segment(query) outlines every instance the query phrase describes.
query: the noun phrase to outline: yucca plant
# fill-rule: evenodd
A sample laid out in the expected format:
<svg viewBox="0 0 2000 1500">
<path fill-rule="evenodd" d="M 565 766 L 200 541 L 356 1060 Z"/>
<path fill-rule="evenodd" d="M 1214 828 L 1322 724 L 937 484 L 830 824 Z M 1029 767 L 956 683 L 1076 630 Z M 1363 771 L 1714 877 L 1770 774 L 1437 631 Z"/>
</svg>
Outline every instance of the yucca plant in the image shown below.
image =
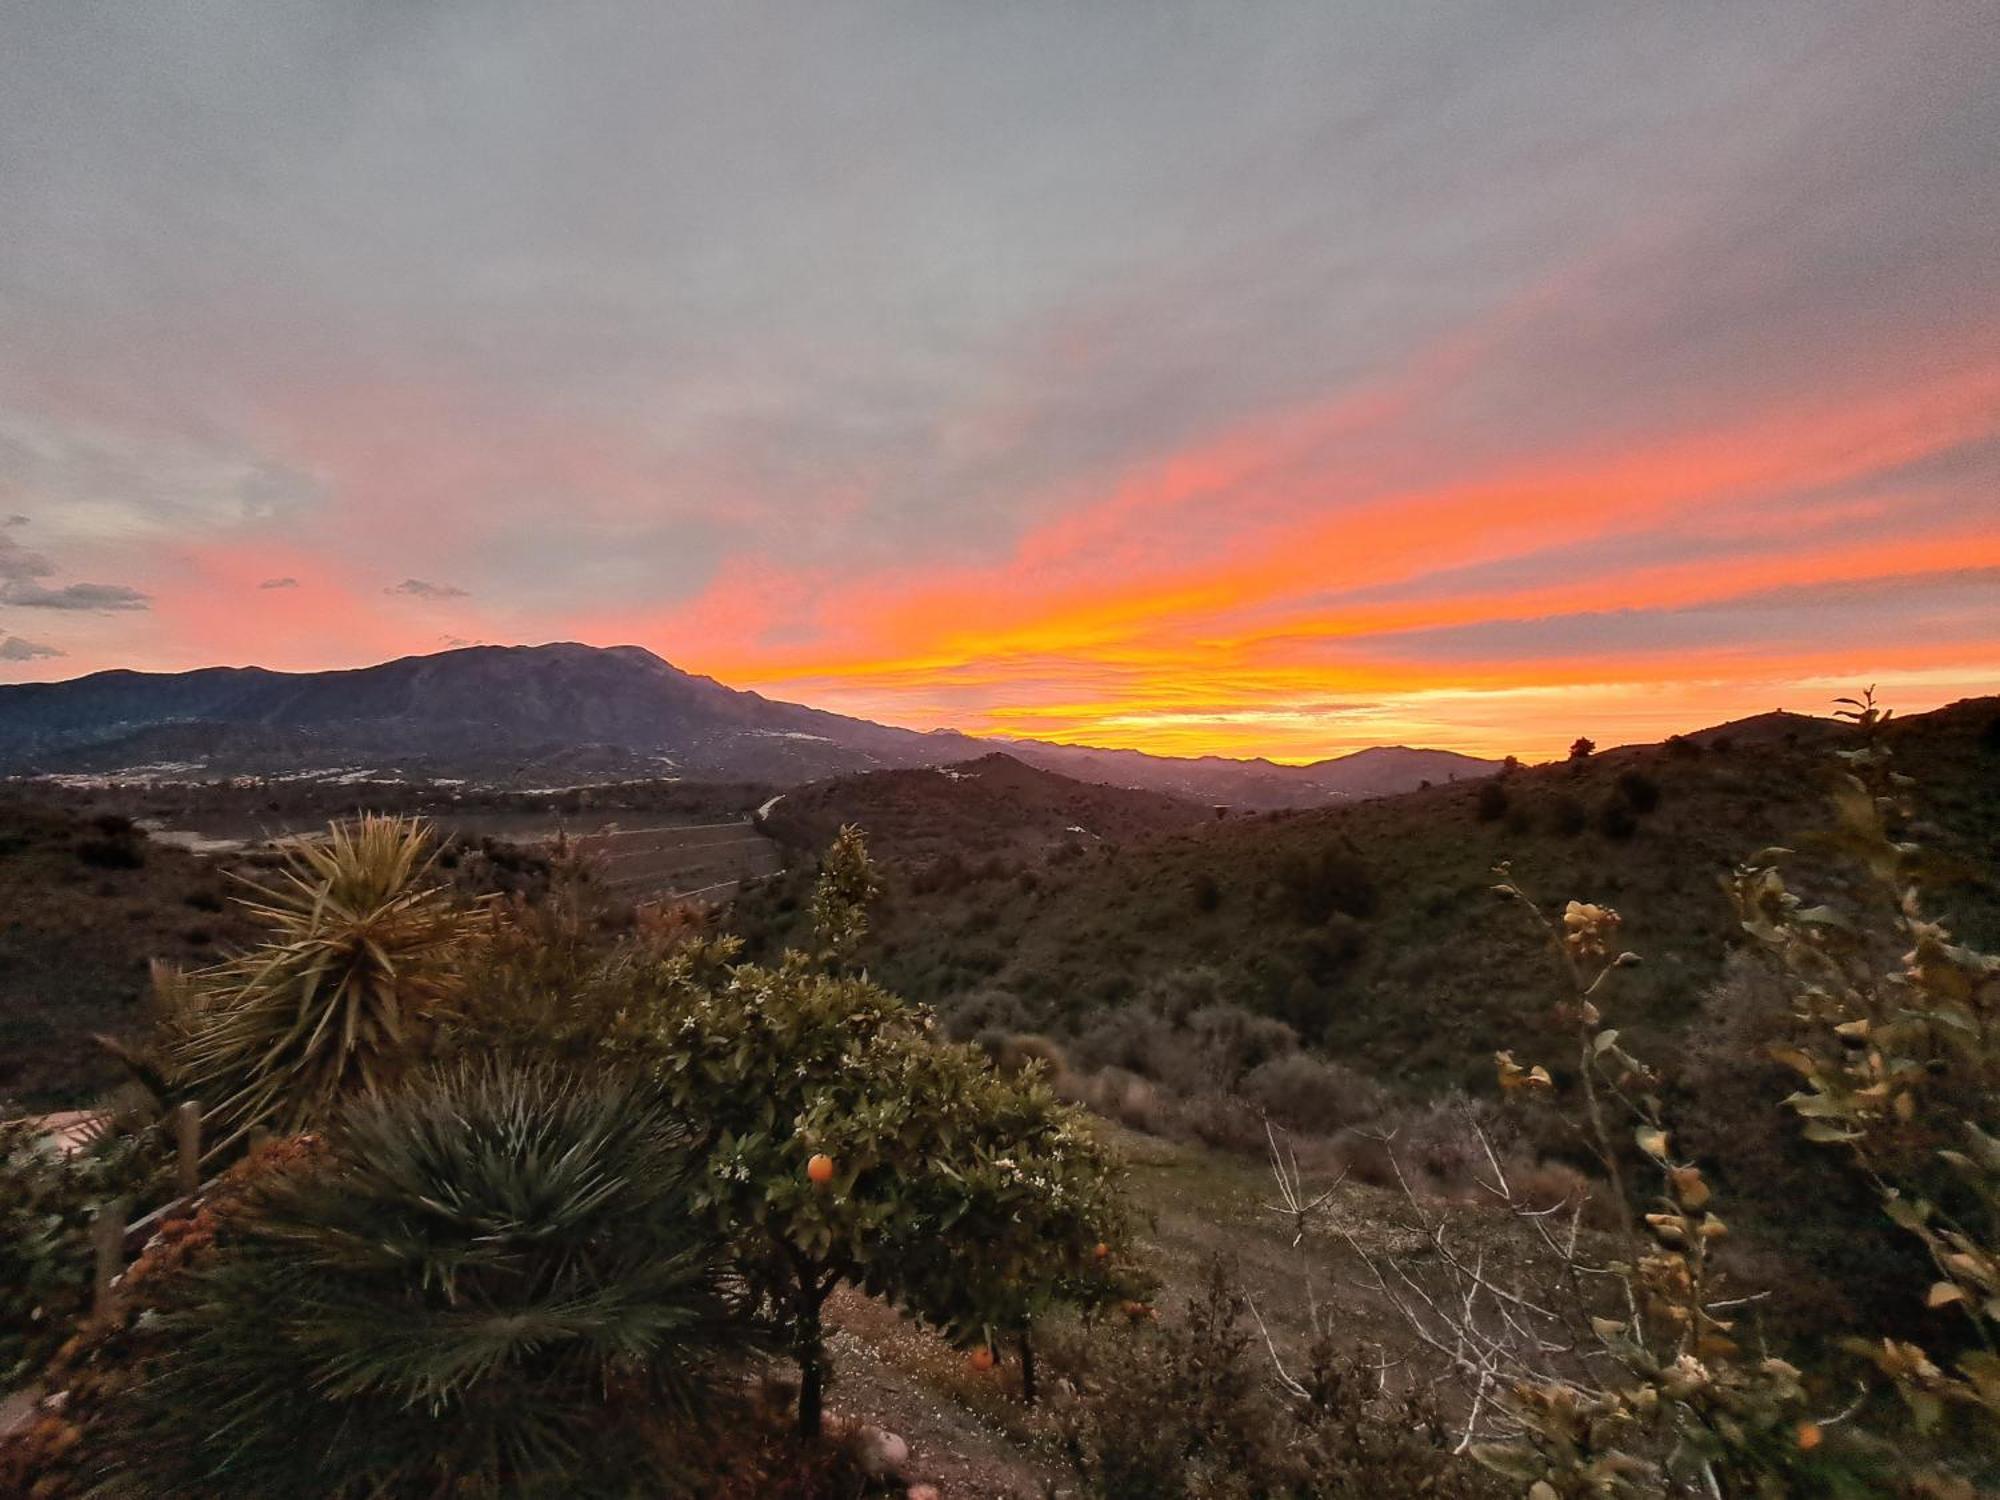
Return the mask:
<svg viewBox="0 0 2000 1500">
<path fill-rule="evenodd" d="M 324 1160 L 257 1185 L 227 1253 L 193 1274 L 163 1315 L 164 1354 L 136 1397 L 136 1415 L 118 1450 L 119 1468 L 149 1491 L 219 1496 L 656 1495 L 670 1482 L 674 1441 L 750 1337 L 687 1198 L 689 1131 L 637 1083 L 545 1065 L 516 1070 L 481 1064 L 422 1078 L 389 1095 L 349 1102 L 326 1137 Z"/>
<path fill-rule="evenodd" d="M 225 1151 L 256 1126 L 291 1132 L 317 1120 L 340 1096 L 377 1091 L 409 1065 L 412 1046 L 450 992 L 454 959 L 470 914 L 432 874 L 437 850 L 430 829 L 417 819 L 367 815 L 355 822 L 332 824 L 324 837 L 288 841 L 280 878 L 270 886 L 253 883 L 241 904 L 272 931 L 264 944 L 179 980 L 162 1048 L 171 1089 L 200 1099 L 212 1123 L 211 1152 Z"/>
</svg>

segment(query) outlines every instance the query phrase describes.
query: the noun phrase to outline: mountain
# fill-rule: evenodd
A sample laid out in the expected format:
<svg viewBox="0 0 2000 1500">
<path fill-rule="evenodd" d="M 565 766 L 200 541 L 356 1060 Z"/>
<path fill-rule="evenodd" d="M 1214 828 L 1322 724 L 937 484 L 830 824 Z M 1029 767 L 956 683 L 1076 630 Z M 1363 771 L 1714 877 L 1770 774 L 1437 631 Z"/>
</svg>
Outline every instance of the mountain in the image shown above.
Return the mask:
<svg viewBox="0 0 2000 1500">
<path fill-rule="evenodd" d="M 212 668 L 173 674 L 108 671 L 69 681 L 0 687 L 0 774 L 103 773 L 149 767 L 208 777 L 391 769 L 404 774 L 538 782 L 669 775 L 693 779 L 761 780 L 788 786 L 861 771 L 951 764 L 991 754 L 996 744 L 951 731 L 921 733 L 766 698 L 683 671 L 641 647 L 475 646 L 342 671 L 288 673 L 256 668 Z M 1015 759 L 1079 780 L 1141 789 L 1204 803 L 1256 809 L 1313 806 L 1489 774 L 1498 764 L 1441 751 L 1386 747 L 1305 766 L 1212 757 L 1181 759 L 1029 741 L 1006 741 Z"/>
<path fill-rule="evenodd" d="M 288 674 L 256 668 L 219 668 L 176 674 L 110 671 L 67 682 L 0 687 L 0 769 L 18 772 L 107 770 L 155 764 L 199 766 L 206 774 L 297 772 L 318 767 L 387 765 L 488 774 L 551 765 L 594 775 L 634 774 L 757 779 L 793 783 L 848 771 L 970 757 L 985 749 L 957 736 L 930 736 L 769 699 L 682 671 L 643 648 L 555 644 L 529 647 L 475 646 L 350 670 Z"/>
</svg>

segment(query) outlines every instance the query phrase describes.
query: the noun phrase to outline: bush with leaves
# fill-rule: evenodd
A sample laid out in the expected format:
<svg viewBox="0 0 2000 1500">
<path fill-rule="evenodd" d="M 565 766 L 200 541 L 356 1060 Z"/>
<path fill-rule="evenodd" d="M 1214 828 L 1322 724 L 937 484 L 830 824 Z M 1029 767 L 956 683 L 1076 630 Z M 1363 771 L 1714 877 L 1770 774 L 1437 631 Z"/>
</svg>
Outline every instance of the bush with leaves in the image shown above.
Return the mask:
<svg viewBox="0 0 2000 1500">
<path fill-rule="evenodd" d="M 614 1044 L 634 1051 L 671 1104 L 702 1124 L 713 1146 L 695 1200 L 710 1224 L 731 1237 L 738 1267 L 788 1337 L 801 1371 L 799 1421 L 808 1434 L 819 1430 L 826 1372 L 820 1315 L 827 1298 L 841 1283 L 857 1284 L 924 1316 L 961 1343 L 988 1344 L 1003 1333 L 1022 1333 L 1038 1310 L 1057 1301 L 1089 1298 L 1116 1281 L 1095 1248 L 1123 1237 L 1114 1168 L 1077 1112 L 1055 1100 L 1037 1069 L 1002 1077 L 976 1048 L 943 1042 L 931 1017 L 860 977 L 838 972 L 867 918 L 851 906 L 874 886 L 859 835 L 845 829 L 813 898 L 820 959 L 792 953 L 774 967 L 734 963 L 732 944 L 694 944 L 653 965 L 650 995 Z"/>
<path fill-rule="evenodd" d="M 289 841 L 277 884 L 252 887 L 242 905 L 272 931 L 267 941 L 212 968 L 167 977 L 162 997 L 166 1014 L 160 1048 L 167 1089 L 203 1103 L 210 1156 L 225 1151 L 262 1126 L 286 1134 L 316 1122 L 343 1096 L 374 1091 L 393 1081 L 411 1064 L 453 991 L 454 967 L 470 916 L 433 872 L 437 852 L 430 829 L 415 819 L 371 816 L 332 826 L 323 839 Z"/>
<path fill-rule="evenodd" d="M 60 1147 L 33 1120 L 0 1120 L 0 1388 L 10 1388 L 33 1377 L 89 1307 L 92 1291 L 91 1225 L 98 1209 L 117 1200 L 131 1201 L 135 1193 L 162 1175 L 165 1156 L 152 1136 L 108 1132 L 96 1134 L 72 1151 Z"/>
<path fill-rule="evenodd" d="M 658 1493 L 674 1450 L 660 1435 L 699 1411 L 725 1361 L 746 1349 L 746 1330 L 721 1269 L 720 1246 L 691 1210 L 690 1184 L 700 1165 L 690 1130 L 635 1080 L 544 1068 L 456 1070 L 382 1097 L 356 1099 L 341 1112 L 317 1162 L 253 1181 L 227 1253 L 193 1271 L 170 1294 L 163 1317 L 166 1352 L 141 1386 L 119 1447 L 118 1468 L 146 1485 L 214 1496 L 622 1495 Z"/>
<path fill-rule="evenodd" d="M 1728 1232 L 1702 1168 L 1676 1154 L 1656 1071 L 1631 1053 L 1604 1017 L 1612 980 L 1640 959 L 1617 946 L 1620 916 L 1607 906 L 1570 901 L 1558 921 L 1545 914 L 1502 866 L 1498 893 L 1522 903 L 1548 935 L 1569 985 L 1563 1009 L 1578 1048 L 1570 1077 L 1577 1137 L 1604 1173 L 1618 1226 L 1607 1254 L 1594 1254 L 1581 1235 L 1582 1201 L 1557 1216 L 1525 1206 L 1495 1157 L 1489 1187 L 1541 1239 L 1545 1276 L 1532 1290 L 1504 1283 L 1448 1246 L 1442 1223 L 1425 1225 L 1464 1309 L 1437 1317 L 1440 1301 L 1400 1297 L 1381 1279 L 1421 1340 L 1443 1353 L 1445 1339 L 1459 1340 L 1453 1358 L 1474 1388 L 1474 1419 L 1491 1402 L 1497 1435 L 1472 1446 L 1483 1462 L 1547 1497 L 1834 1493 L 1846 1479 L 1847 1455 L 1820 1452 L 1824 1425 L 1798 1367 L 1772 1355 L 1747 1352 L 1738 1336 L 1743 1299 L 1726 1294 L 1715 1251 Z M 1502 1091 L 1531 1097 L 1557 1094 L 1557 1080 L 1545 1065 L 1523 1065 L 1505 1050 L 1497 1056 Z M 1642 1199 L 1637 1184 L 1646 1178 L 1655 1190 Z M 1634 1198 L 1649 1202 L 1650 1212 L 1634 1213 Z"/>
<path fill-rule="evenodd" d="M 1921 1242 L 1934 1267 L 1926 1304 L 1962 1319 L 1963 1337 L 1946 1357 L 1899 1338 L 1847 1340 L 1896 1384 L 1917 1430 L 1866 1430 L 1866 1392 L 1837 1411 L 1797 1367 L 1741 1343 L 1742 1298 L 1724 1297 L 1715 1252 L 1726 1232 L 1709 1178 L 1676 1149 L 1656 1072 L 1632 1055 L 1603 1014 L 1611 980 L 1637 957 L 1619 950 L 1617 912 L 1577 901 L 1551 921 L 1504 872 L 1500 893 L 1524 902 L 1548 932 L 1569 980 L 1577 1059 L 1564 1077 L 1499 1053 L 1500 1085 L 1515 1097 L 1571 1096 L 1578 1134 L 1603 1171 L 1623 1223 L 1608 1255 L 1594 1254 L 1580 1232 L 1581 1202 L 1564 1228 L 1525 1205 L 1491 1152 L 1489 1191 L 1535 1232 L 1545 1252 L 1540 1280 L 1504 1274 L 1468 1252 L 1448 1222 L 1409 1197 L 1435 1268 L 1376 1267 L 1377 1285 L 1421 1342 L 1459 1372 L 1471 1396 L 1466 1441 L 1489 1432 L 1473 1451 L 1536 1496 L 1906 1494 L 1969 1496 L 1996 1477 L 1991 1439 L 2000 1393 L 1994 1334 L 2000 1307 L 2000 1122 L 1993 1119 L 2000 1065 L 1993 1023 L 2000 961 L 1956 944 L 1922 905 L 1923 852 L 1909 837 L 1908 782 L 1889 772 L 1880 716 L 1867 698 L 1848 706 L 1865 735 L 1837 789 L 1839 847 L 1857 856 L 1884 895 L 1888 930 L 1798 898 L 1779 875 L 1775 849 L 1738 872 L 1732 884 L 1746 930 L 1772 950 L 1792 979 L 1800 1036 L 1773 1051 L 1807 1081 L 1788 1101 L 1811 1140 L 1846 1151 L 1879 1194 L 1888 1217 Z M 1645 1179 L 1655 1184 L 1648 1213 L 1632 1211 Z"/>
<path fill-rule="evenodd" d="M 1787 1100 L 1808 1140 L 1842 1151 L 1875 1191 L 1888 1218 L 1921 1245 L 1933 1268 L 1922 1302 L 1958 1322 L 1936 1357 L 1916 1343 L 1892 1338 L 1850 1341 L 1895 1383 L 1922 1431 L 1932 1431 L 1953 1409 L 2000 1444 L 2000 958 L 1957 943 L 1926 903 L 1930 861 L 1912 836 L 1911 780 L 1894 771 L 1886 722 L 1870 691 L 1861 699 L 1842 699 L 1843 713 L 1861 732 L 1833 789 L 1838 828 L 1821 843 L 1858 864 L 1873 919 L 1805 901 L 1787 887 L 1780 865 L 1790 851 L 1770 849 L 1735 874 L 1732 887 L 1744 927 L 1772 955 L 1789 982 L 1799 1028 L 1796 1039 L 1771 1050 L 1804 1081 Z"/>
</svg>

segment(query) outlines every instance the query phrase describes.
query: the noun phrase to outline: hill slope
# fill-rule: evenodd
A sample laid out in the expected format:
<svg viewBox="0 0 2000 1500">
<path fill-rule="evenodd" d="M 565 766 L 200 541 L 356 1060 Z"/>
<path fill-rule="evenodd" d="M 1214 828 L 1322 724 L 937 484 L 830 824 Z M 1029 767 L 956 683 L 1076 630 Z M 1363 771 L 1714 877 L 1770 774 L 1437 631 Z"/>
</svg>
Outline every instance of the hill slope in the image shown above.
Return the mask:
<svg viewBox="0 0 2000 1500">
<path fill-rule="evenodd" d="M 893 869 L 869 968 L 893 989 L 1012 1028 L 1077 1036 L 1128 1005 L 1171 1012 L 1189 993 L 1279 1017 L 1371 1073 L 1430 1085 L 1488 1078 L 1493 1049 L 1545 1040 L 1554 984 L 1544 943 L 1522 912 L 1491 895 L 1492 868 L 1503 859 L 1542 901 L 1601 900 L 1626 914 L 1625 939 L 1647 962 L 1621 974 L 1620 1016 L 1638 1041 L 1660 1044 L 1682 1035 L 1734 941 L 1735 923 L 1718 880 L 1741 859 L 1825 825 L 1829 749 L 1816 731 L 1739 748 L 1728 733 L 1669 746 L 1637 747 L 1506 775 L 1497 795 L 1463 784 L 1321 810 L 1204 822 L 1071 858 L 998 860 L 948 883 Z M 1984 698 L 1897 723 L 1894 734 L 1901 769 L 1915 776 L 1934 842 L 1958 864 L 1938 903 L 1975 940 L 2000 940 L 2000 700 Z M 806 879 L 803 872 L 740 900 L 736 922 L 755 942 L 782 942 Z"/>
<path fill-rule="evenodd" d="M 995 753 L 946 768 L 876 772 L 819 783 L 784 795 L 765 818 L 766 831 L 795 850 L 814 851 L 824 847 L 844 823 L 866 827 L 875 857 L 907 864 L 1035 856 L 1064 845 L 1080 849 L 1103 842 L 1123 842 L 1214 821 L 1212 809 L 1157 793 L 1083 783 L 1022 762 L 1007 754 Z"/>
</svg>

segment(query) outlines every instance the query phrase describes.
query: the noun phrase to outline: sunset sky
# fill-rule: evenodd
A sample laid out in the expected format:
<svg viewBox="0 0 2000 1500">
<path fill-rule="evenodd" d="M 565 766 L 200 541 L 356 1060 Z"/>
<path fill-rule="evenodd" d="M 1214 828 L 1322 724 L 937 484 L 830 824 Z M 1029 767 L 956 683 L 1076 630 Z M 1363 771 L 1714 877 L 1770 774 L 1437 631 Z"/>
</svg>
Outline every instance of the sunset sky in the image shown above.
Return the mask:
<svg viewBox="0 0 2000 1500">
<path fill-rule="evenodd" d="M 0 3 L 0 681 L 57 679 L 112 666 L 348 666 L 470 642 L 633 642 L 728 683 L 890 722 L 1144 748 L 1304 759 L 1391 741 L 1543 758 L 1582 733 L 1615 744 L 1778 707 L 1809 711 L 1867 681 L 1908 710 L 2000 689 L 2000 7 L 1989 3 L 1004 4 Z"/>
</svg>

